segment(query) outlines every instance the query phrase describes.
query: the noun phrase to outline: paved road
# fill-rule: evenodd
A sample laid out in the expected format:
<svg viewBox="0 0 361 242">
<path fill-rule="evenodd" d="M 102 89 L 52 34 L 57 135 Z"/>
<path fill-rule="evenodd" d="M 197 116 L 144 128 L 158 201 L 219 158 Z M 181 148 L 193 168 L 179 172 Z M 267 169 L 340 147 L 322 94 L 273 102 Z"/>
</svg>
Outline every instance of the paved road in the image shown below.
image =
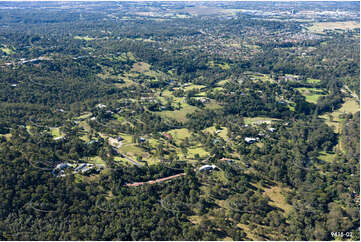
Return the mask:
<svg viewBox="0 0 361 242">
<path fill-rule="evenodd" d="M 141 186 L 145 184 L 153 184 L 162 182 L 168 180 L 174 179 L 178 177 L 183 176 L 186 174 L 184 173 L 179 173 L 181 174 L 177 174 L 172 176 L 167 177 L 154 180 L 152 180 L 144 182 L 137 182 L 124 185 L 126 186 Z"/>
</svg>

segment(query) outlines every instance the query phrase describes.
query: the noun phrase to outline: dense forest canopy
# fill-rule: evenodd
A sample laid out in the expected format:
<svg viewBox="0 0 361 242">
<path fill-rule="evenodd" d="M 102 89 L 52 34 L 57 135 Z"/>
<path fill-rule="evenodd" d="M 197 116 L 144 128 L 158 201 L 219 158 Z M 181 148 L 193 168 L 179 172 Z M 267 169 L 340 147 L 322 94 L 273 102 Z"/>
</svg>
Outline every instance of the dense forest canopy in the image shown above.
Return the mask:
<svg viewBox="0 0 361 242">
<path fill-rule="evenodd" d="M 360 178 L 360 49 L 359 2 L 78 2 L 0 2 L 0 194 L 0 240 L 334 240 L 359 240 Z"/>
</svg>

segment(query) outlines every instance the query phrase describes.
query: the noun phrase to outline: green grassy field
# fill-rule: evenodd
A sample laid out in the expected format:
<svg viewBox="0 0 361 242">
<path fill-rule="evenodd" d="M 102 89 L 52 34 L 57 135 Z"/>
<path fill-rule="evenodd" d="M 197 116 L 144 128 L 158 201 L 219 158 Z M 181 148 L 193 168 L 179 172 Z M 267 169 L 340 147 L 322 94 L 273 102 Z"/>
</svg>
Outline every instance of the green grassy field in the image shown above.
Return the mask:
<svg viewBox="0 0 361 242">
<path fill-rule="evenodd" d="M 267 82 L 271 82 L 271 83 L 275 82 L 269 75 L 265 74 L 251 74 L 249 75 L 253 80 L 258 81 Z"/>
<path fill-rule="evenodd" d="M 219 109 L 223 108 L 222 107 L 222 106 L 218 104 L 215 100 L 211 100 L 210 102 L 205 104 L 205 107 L 212 110 Z"/>
<path fill-rule="evenodd" d="M 228 139 L 227 132 L 228 129 L 225 127 L 220 127 L 222 128 L 220 132 L 217 135 L 221 137 L 225 140 L 227 140 Z M 203 130 L 204 132 L 208 132 L 212 134 L 215 134 L 216 133 L 216 129 L 215 126 L 210 126 L 212 127 L 209 127 Z"/>
<path fill-rule="evenodd" d="M 131 70 L 133 72 L 138 72 L 143 73 L 149 71 L 151 66 L 150 64 L 143 62 L 136 62 L 138 63 L 134 63 Z"/>
<path fill-rule="evenodd" d="M 90 117 L 92 114 L 93 113 L 87 112 L 77 117 L 73 117 L 74 120 L 83 120 Z"/>
<path fill-rule="evenodd" d="M 59 128 L 58 127 L 56 128 L 50 128 L 51 134 L 54 138 L 57 138 L 62 136 L 62 133 L 61 133 Z"/>
<path fill-rule="evenodd" d="M 204 158 L 208 156 L 209 156 L 209 152 L 206 151 L 203 147 L 199 146 L 200 147 L 196 147 L 188 148 L 188 152 L 187 157 L 191 158 L 195 158 L 195 155 L 198 154 L 199 154 L 199 156 Z"/>
<path fill-rule="evenodd" d="M 344 103 L 343 104 L 340 109 L 336 110 L 335 111 L 331 113 L 327 113 L 320 116 L 320 118 L 322 118 L 325 120 L 326 124 L 330 126 L 330 127 L 334 127 L 334 131 L 338 133 L 339 131 L 342 119 L 340 119 L 339 115 L 346 113 L 355 113 L 360 110 L 360 106 L 358 102 L 353 98 L 346 98 Z"/>
<path fill-rule="evenodd" d="M 344 30 L 349 29 L 360 28 L 360 23 L 355 21 L 346 21 L 344 22 L 322 22 L 314 23 L 312 26 L 308 27 L 308 30 L 315 33 L 321 33 L 325 30 L 343 29 Z"/>
<path fill-rule="evenodd" d="M 318 83 L 320 83 L 322 81 L 318 79 L 308 78 L 307 79 L 307 83 L 313 84 Z"/>
<path fill-rule="evenodd" d="M 92 157 L 89 157 L 89 163 L 98 164 L 106 165 L 105 164 L 105 162 L 100 158 L 102 157 L 96 156 Z"/>
<path fill-rule="evenodd" d="M 135 157 L 139 155 L 140 156 L 144 156 L 148 154 L 148 153 L 143 150 L 142 148 L 135 146 L 135 144 L 130 144 L 132 145 L 125 145 L 121 146 L 118 150 L 120 153 L 124 153 L 131 156 L 135 158 Z"/>
<path fill-rule="evenodd" d="M 10 133 L 6 134 L 0 134 L 0 137 L 5 137 L 6 140 L 9 141 L 11 140 L 12 134 Z"/>
<path fill-rule="evenodd" d="M 192 136 L 191 132 L 187 129 L 185 128 L 181 128 L 183 129 L 177 129 L 169 130 L 167 133 L 171 134 L 173 138 L 173 139 L 178 146 L 185 138 L 191 138 Z"/>
<path fill-rule="evenodd" d="M 316 104 L 318 100 L 321 96 L 325 96 L 326 94 L 326 92 L 320 89 L 316 88 L 295 88 L 304 96 L 305 96 L 307 102 L 314 103 Z"/>
<path fill-rule="evenodd" d="M 181 122 L 185 122 L 187 119 L 186 115 L 189 113 L 193 113 L 194 111 L 199 110 L 199 108 L 192 106 L 189 105 L 185 103 L 182 103 L 182 108 L 179 110 L 171 111 L 167 111 L 157 112 L 157 114 L 163 117 L 171 118 Z"/>
<path fill-rule="evenodd" d="M 187 91 L 194 89 L 200 89 L 206 87 L 205 85 L 190 84 L 190 85 L 183 88 L 186 92 Z"/>
<path fill-rule="evenodd" d="M 114 116 L 118 121 L 122 122 L 126 119 L 118 114 L 115 114 Z"/>
<path fill-rule="evenodd" d="M 327 162 L 333 162 L 337 155 L 338 154 L 331 154 L 324 151 L 322 151 L 318 157 L 319 159 L 324 161 Z"/>
<path fill-rule="evenodd" d="M 89 40 L 93 40 L 96 38 L 92 38 L 88 36 L 75 36 L 74 39 L 82 40 L 91 41 Z"/>
<path fill-rule="evenodd" d="M 261 122 L 272 123 L 274 121 L 280 121 L 280 119 L 265 117 L 255 117 L 249 118 L 251 117 L 248 117 L 244 118 L 244 120 L 245 124 L 249 125 L 252 124 L 263 123 Z"/>
<path fill-rule="evenodd" d="M 14 54 L 15 52 L 11 49 L 7 47 L 4 47 L 0 48 L 0 50 L 8 55 Z"/>
<path fill-rule="evenodd" d="M 222 80 L 218 82 L 217 81 L 217 86 L 223 86 L 228 82 L 230 81 L 228 80 Z"/>
</svg>

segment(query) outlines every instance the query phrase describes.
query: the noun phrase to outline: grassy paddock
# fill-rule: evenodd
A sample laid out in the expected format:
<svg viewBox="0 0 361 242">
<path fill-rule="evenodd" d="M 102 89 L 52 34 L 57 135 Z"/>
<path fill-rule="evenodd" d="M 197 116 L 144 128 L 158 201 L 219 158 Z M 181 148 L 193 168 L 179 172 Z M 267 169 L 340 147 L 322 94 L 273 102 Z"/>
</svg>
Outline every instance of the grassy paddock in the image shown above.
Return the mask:
<svg viewBox="0 0 361 242">
<path fill-rule="evenodd" d="M 307 102 L 314 103 L 316 104 L 318 100 L 321 96 L 325 96 L 326 94 L 326 92 L 320 89 L 316 88 L 295 88 L 304 96 L 305 96 Z"/>
<path fill-rule="evenodd" d="M 162 117 L 171 118 L 181 122 L 183 122 L 187 121 L 187 117 L 185 116 L 189 113 L 192 113 L 197 110 L 199 110 L 199 108 L 193 106 L 187 105 L 189 104 L 182 103 L 183 108 L 179 109 L 181 110 L 170 111 L 166 111 L 158 112 L 156 113 Z"/>
<path fill-rule="evenodd" d="M 344 30 L 349 29 L 360 28 L 360 24 L 358 22 L 354 21 L 347 21 L 343 22 L 324 22 L 314 23 L 312 26 L 308 27 L 308 30 L 312 32 L 318 33 L 322 33 L 325 30 L 329 30 L 342 29 Z"/>
<path fill-rule="evenodd" d="M 331 127 L 333 127 L 335 132 L 338 133 L 341 126 L 341 122 L 342 120 L 340 117 L 341 114 L 351 113 L 355 113 L 360 110 L 360 105 L 355 99 L 351 98 L 346 98 L 344 103 L 343 104 L 340 109 L 334 111 L 334 112 L 321 115 L 320 118 L 324 119 L 327 125 Z"/>
<path fill-rule="evenodd" d="M 96 39 L 88 36 L 75 36 L 74 39 L 83 40 L 89 41 L 92 40 Z"/>
<path fill-rule="evenodd" d="M 248 117 L 244 118 L 245 125 L 246 124 L 248 125 L 252 124 L 256 124 L 265 122 L 266 123 L 271 123 L 275 121 L 280 121 L 280 119 L 265 117 L 255 117 L 249 118 L 251 117 Z"/>
</svg>

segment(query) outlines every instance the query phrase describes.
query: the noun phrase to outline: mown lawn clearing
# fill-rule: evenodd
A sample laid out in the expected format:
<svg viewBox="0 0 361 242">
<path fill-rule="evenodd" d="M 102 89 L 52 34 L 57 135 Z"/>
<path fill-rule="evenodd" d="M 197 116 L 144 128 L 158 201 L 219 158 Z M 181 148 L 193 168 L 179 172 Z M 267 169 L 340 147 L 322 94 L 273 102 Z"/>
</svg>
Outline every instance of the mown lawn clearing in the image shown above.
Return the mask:
<svg viewBox="0 0 361 242">
<path fill-rule="evenodd" d="M 322 81 L 318 79 L 309 78 L 308 77 L 306 82 L 312 84 L 319 83 Z"/>
<path fill-rule="evenodd" d="M 307 102 L 314 103 L 316 104 L 318 100 L 321 96 L 326 96 L 327 94 L 326 92 L 320 89 L 316 88 L 295 88 L 304 96 L 305 96 Z"/>
<path fill-rule="evenodd" d="M 92 40 L 96 39 L 88 36 L 75 36 L 74 39 L 83 40 L 89 41 Z"/>
<path fill-rule="evenodd" d="M 15 52 L 11 49 L 7 47 L 4 47 L 0 48 L 0 50 L 8 55 L 14 54 Z"/>
<path fill-rule="evenodd" d="M 353 98 L 346 98 L 340 109 L 338 109 L 331 113 L 326 113 L 320 116 L 320 118 L 324 119 L 326 124 L 331 127 L 333 127 L 335 132 L 338 133 L 341 126 L 342 118 L 339 116 L 348 113 L 355 113 L 360 110 L 360 106 L 358 102 Z"/>
<path fill-rule="evenodd" d="M 189 113 L 192 113 L 197 110 L 199 110 L 199 108 L 192 106 L 189 105 L 185 103 L 182 103 L 182 107 L 183 106 L 180 110 L 170 111 L 166 111 L 158 112 L 156 113 L 162 117 L 165 117 L 174 119 L 178 121 L 183 122 L 187 121 L 187 117 L 185 116 Z"/>
<path fill-rule="evenodd" d="M 334 154 L 328 153 L 324 151 L 322 151 L 318 157 L 321 161 L 322 160 L 326 162 L 333 162 L 337 155 L 338 154 Z"/>
<path fill-rule="evenodd" d="M 223 86 L 228 82 L 230 81 L 228 80 L 221 80 L 223 81 L 219 81 L 217 84 L 217 86 Z"/>
<path fill-rule="evenodd" d="M 215 126 L 211 126 L 211 127 L 205 129 L 202 131 L 208 132 L 212 134 L 218 133 L 216 134 L 221 137 L 225 140 L 229 139 L 228 138 L 227 133 L 228 129 L 225 127 L 220 127 L 223 129 L 217 130 L 216 130 Z"/>
<path fill-rule="evenodd" d="M 209 152 L 207 152 L 204 148 L 200 147 L 193 147 L 195 148 L 191 147 L 193 148 L 188 148 L 188 152 L 187 156 L 188 158 L 192 158 L 194 159 L 196 154 L 198 154 L 201 158 L 205 158 L 205 157 L 209 156 Z"/>
<path fill-rule="evenodd" d="M 192 136 L 191 132 L 187 129 L 185 128 L 181 128 L 183 129 L 176 129 L 170 130 L 166 133 L 170 133 L 168 134 L 172 135 L 173 139 L 178 146 L 183 140 L 185 140 L 187 138 L 191 138 Z"/>
<path fill-rule="evenodd" d="M 100 158 L 102 157 L 96 156 L 92 157 L 87 158 L 90 160 L 87 162 L 91 163 L 96 164 L 101 164 L 105 165 L 106 163 Z"/>
<path fill-rule="evenodd" d="M 285 215 L 287 216 L 292 210 L 294 208 L 289 204 L 287 203 L 285 198 L 283 194 L 286 190 L 287 189 L 283 189 L 279 186 L 275 186 L 268 188 L 262 187 L 262 188 L 264 191 L 264 195 L 268 196 L 271 199 L 270 204 L 272 206 L 277 207 L 283 210 Z"/>
<path fill-rule="evenodd" d="M 93 113 L 87 112 L 77 117 L 73 117 L 74 120 L 83 120 L 90 117 L 92 114 Z"/>
<path fill-rule="evenodd" d="M 51 135 L 55 138 L 61 137 L 62 135 L 61 131 L 60 133 L 60 128 L 56 127 L 58 128 L 50 128 Z"/>
<path fill-rule="evenodd" d="M 131 70 L 132 72 L 136 72 L 143 73 L 150 70 L 150 67 L 151 65 L 147 63 L 143 62 L 136 62 L 138 63 L 134 63 Z"/>
<path fill-rule="evenodd" d="M 188 91 L 194 89 L 200 89 L 206 87 L 205 85 L 190 84 L 190 85 L 184 87 L 183 89 L 186 91 Z"/>
<path fill-rule="evenodd" d="M 274 121 L 280 121 L 280 119 L 265 117 L 248 117 L 244 118 L 245 125 L 246 124 L 248 125 L 253 124 L 260 124 L 265 123 L 269 124 L 273 122 Z"/>
</svg>

